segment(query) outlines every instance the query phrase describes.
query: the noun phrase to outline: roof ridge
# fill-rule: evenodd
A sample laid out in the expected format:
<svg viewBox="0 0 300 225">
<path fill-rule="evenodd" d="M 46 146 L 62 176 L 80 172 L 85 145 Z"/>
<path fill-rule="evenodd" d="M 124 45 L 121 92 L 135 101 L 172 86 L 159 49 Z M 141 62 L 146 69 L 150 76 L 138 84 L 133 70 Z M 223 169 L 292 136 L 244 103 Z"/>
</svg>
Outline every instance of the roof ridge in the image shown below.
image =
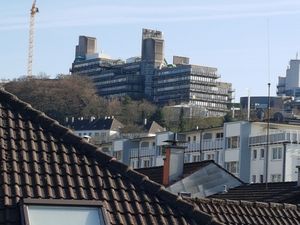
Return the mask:
<svg viewBox="0 0 300 225">
<path fill-rule="evenodd" d="M 103 152 L 96 146 L 89 143 L 82 138 L 74 134 L 72 130 L 63 126 L 57 121 L 49 117 L 44 113 L 34 108 L 29 104 L 21 100 L 16 96 L 3 89 L 0 89 L 0 99 L 3 99 L 9 103 L 11 107 L 21 110 L 26 110 L 30 119 L 41 124 L 42 128 L 54 133 L 57 137 L 57 133 L 66 143 L 74 143 L 80 146 L 80 149 L 84 149 L 84 153 L 88 155 L 99 156 L 97 157 L 93 157 L 103 165 L 127 177 L 130 181 L 144 189 L 151 194 L 156 194 L 161 199 L 170 204 L 170 206 L 179 210 L 183 215 L 187 215 L 193 218 L 195 221 L 203 224 L 204 221 L 209 221 L 206 225 L 222 225 L 211 216 L 199 210 L 192 204 L 178 196 L 168 191 L 161 185 L 151 180 L 146 176 L 134 170 L 125 164 L 108 155 Z"/>
</svg>

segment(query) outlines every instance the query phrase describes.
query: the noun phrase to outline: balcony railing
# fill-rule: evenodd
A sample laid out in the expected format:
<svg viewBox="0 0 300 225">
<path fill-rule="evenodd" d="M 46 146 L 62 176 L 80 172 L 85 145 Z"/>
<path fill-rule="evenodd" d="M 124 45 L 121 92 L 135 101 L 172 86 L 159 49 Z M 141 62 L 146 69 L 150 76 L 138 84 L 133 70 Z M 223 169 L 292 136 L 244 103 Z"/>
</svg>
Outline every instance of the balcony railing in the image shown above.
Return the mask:
<svg viewBox="0 0 300 225">
<path fill-rule="evenodd" d="M 130 158 L 135 158 L 144 157 L 155 156 L 156 154 L 156 149 L 154 148 L 143 147 L 141 148 L 134 148 L 130 149 Z"/>
<path fill-rule="evenodd" d="M 215 139 L 203 140 L 202 145 L 202 150 L 206 150 L 219 149 L 223 148 L 224 144 L 224 139 L 222 138 L 217 138 Z"/>
<path fill-rule="evenodd" d="M 269 136 L 269 142 L 270 144 L 286 142 L 291 143 L 300 143 L 300 131 L 286 131 L 282 132 L 276 133 L 271 133 Z M 249 142 L 250 146 L 253 145 L 260 145 L 267 144 L 267 136 L 265 133 L 264 135 L 260 135 L 251 137 L 249 138 Z"/>
<path fill-rule="evenodd" d="M 217 138 L 215 139 L 209 139 L 203 140 L 201 145 L 201 147 L 199 142 L 192 142 L 183 144 L 184 147 L 186 147 L 185 151 L 186 153 L 191 152 L 201 151 L 199 150 L 201 149 L 202 151 L 211 150 L 221 149 L 223 148 L 224 140 L 223 138 Z"/>
</svg>

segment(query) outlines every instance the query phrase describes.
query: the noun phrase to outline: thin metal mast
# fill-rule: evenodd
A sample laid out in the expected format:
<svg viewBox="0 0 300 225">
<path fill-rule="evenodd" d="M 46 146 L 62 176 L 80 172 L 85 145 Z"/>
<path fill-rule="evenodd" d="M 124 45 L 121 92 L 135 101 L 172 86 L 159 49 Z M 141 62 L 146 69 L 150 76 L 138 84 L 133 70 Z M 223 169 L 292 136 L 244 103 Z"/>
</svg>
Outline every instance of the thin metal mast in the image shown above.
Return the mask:
<svg viewBox="0 0 300 225">
<path fill-rule="evenodd" d="M 38 8 L 36 6 L 36 0 L 34 0 L 31 8 L 30 15 L 30 20 L 29 37 L 29 42 L 28 57 L 27 74 L 28 77 L 32 77 L 32 69 L 33 57 L 34 39 L 34 28 L 35 18 L 35 14 L 39 12 Z"/>
</svg>

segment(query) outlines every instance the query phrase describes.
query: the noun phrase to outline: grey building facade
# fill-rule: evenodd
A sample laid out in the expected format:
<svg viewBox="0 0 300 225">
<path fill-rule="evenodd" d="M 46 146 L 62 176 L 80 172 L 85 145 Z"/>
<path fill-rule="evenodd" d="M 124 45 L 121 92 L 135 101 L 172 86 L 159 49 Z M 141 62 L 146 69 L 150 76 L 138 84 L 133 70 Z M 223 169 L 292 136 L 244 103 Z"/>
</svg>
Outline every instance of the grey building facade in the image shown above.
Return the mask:
<svg viewBox="0 0 300 225">
<path fill-rule="evenodd" d="M 284 77 L 279 76 L 278 78 L 277 93 L 278 96 L 289 96 L 300 97 L 300 60 L 296 58 L 297 59 L 294 59 L 290 60 L 289 65 L 286 71 L 286 76 Z"/>
<path fill-rule="evenodd" d="M 87 76 L 92 79 L 100 96 L 111 98 L 118 97 L 128 96 L 134 99 L 140 99 L 145 98 L 159 105 L 176 104 L 186 104 L 203 109 L 207 116 L 223 116 L 228 110 L 228 104 L 231 103 L 232 95 L 232 88 L 230 83 L 218 82 L 219 76 L 216 68 L 189 64 L 189 57 L 174 56 L 172 64 L 168 64 L 164 57 L 164 41 L 162 32 L 148 29 L 143 29 L 142 34 L 142 44 L 141 57 L 133 57 L 125 61 L 112 59 L 104 56 L 99 56 L 93 53 L 86 51 L 86 57 L 82 56 L 82 52 L 78 49 L 90 49 L 85 47 L 86 42 L 82 41 L 83 36 L 80 36 L 78 46 L 76 46 L 76 57 L 70 70 L 72 74 L 78 74 L 83 76 Z M 78 57 L 77 51 L 81 53 L 81 57 Z M 96 57 L 90 59 L 91 54 Z M 83 42 L 84 48 L 80 47 Z"/>
</svg>

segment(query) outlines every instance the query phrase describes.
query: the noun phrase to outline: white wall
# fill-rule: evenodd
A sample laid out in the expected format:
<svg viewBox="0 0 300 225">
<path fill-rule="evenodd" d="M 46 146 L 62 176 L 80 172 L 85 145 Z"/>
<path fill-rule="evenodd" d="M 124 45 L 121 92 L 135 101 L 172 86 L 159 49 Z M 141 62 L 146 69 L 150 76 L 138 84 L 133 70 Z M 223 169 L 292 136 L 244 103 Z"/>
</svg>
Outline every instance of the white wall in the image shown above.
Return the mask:
<svg viewBox="0 0 300 225">
<path fill-rule="evenodd" d="M 265 171 L 264 167 L 265 163 L 265 158 L 266 154 L 264 156 L 264 158 L 261 158 L 260 155 L 260 150 L 263 149 L 264 149 L 264 152 L 266 153 L 264 146 L 256 146 L 258 147 L 253 147 L 250 149 L 251 153 L 250 171 L 250 181 L 248 182 L 252 182 L 252 176 L 255 175 L 256 177 L 256 183 L 259 183 L 260 181 L 260 175 L 263 175 L 264 177 Z M 257 156 L 255 160 L 253 157 L 253 150 L 256 150 L 257 152 Z"/>
<path fill-rule="evenodd" d="M 295 167 L 300 165 L 300 144 L 289 144 L 285 147 L 287 148 L 286 153 L 286 166 L 285 170 L 286 176 L 286 181 L 296 181 L 298 178 L 298 171 Z"/>
<path fill-rule="evenodd" d="M 240 126 L 241 126 L 240 122 L 233 122 L 225 124 L 225 133 L 226 137 L 239 136 L 240 136 Z"/>
</svg>

